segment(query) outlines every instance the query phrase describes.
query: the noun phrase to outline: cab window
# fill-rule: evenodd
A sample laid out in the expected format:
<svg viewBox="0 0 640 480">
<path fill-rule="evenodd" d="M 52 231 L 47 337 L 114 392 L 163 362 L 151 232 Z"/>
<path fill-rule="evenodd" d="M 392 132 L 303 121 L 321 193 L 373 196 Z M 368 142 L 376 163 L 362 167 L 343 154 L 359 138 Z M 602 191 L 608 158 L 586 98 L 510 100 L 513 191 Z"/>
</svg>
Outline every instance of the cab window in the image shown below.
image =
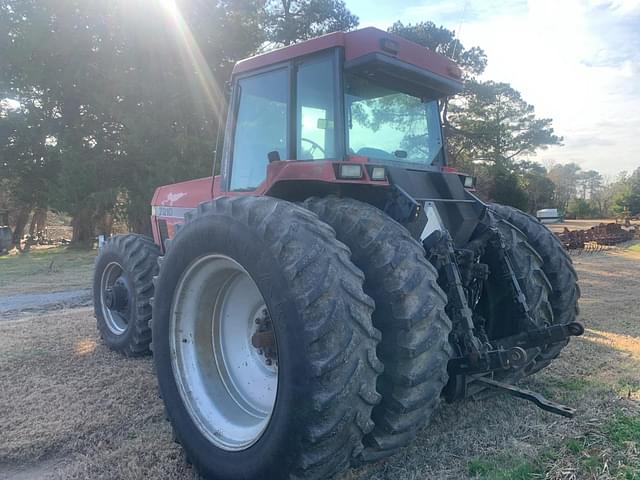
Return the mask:
<svg viewBox="0 0 640 480">
<path fill-rule="evenodd" d="M 335 83 L 332 56 L 324 55 L 321 57 L 313 58 L 305 61 L 298 66 L 297 73 L 297 146 L 296 159 L 301 160 L 327 159 L 336 157 L 335 148 Z"/>
<path fill-rule="evenodd" d="M 289 86 L 287 69 L 283 68 L 239 80 L 237 87 L 239 91 L 239 103 L 237 113 L 232 155 L 230 187 L 231 191 L 254 190 L 265 180 L 269 153 L 277 151 L 281 159 L 287 159 L 288 132 L 288 96 Z"/>
</svg>

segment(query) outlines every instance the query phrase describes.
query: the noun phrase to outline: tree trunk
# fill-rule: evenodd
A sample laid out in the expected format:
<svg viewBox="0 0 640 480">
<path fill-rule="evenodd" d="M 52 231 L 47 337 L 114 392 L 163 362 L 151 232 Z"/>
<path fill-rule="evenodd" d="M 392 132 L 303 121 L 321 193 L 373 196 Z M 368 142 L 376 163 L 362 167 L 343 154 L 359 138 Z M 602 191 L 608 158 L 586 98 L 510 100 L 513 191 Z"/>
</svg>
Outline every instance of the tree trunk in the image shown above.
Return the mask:
<svg viewBox="0 0 640 480">
<path fill-rule="evenodd" d="M 95 228 L 94 221 L 94 213 L 92 208 L 88 207 L 83 207 L 74 217 L 71 223 L 73 228 L 72 243 L 81 246 L 89 247 L 92 246 L 94 239 L 94 232 Z"/>
<path fill-rule="evenodd" d="M 43 234 L 46 228 L 47 220 L 47 208 L 39 208 L 35 210 L 34 215 L 36 218 L 36 232 L 38 235 Z"/>
<path fill-rule="evenodd" d="M 96 235 L 103 235 L 107 237 L 111 236 L 112 232 L 113 224 L 113 215 L 109 212 L 103 212 L 97 216 L 96 229 Z"/>
<path fill-rule="evenodd" d="M 29 229 L 29 237 L 25 245 L 25 250 L 29 250 L 30 246 L 36 244 L 38 240 L 42 240 L 43 233 L 46 226 L 47 210 L 48 209 L 39 207 L 34 210 Z"/>
<path fill-rule="evenodd" d="M 31 219 L 28 236 L 32 237 L 34 236 L 36 223 L 37 217 L 36 212 L 34 212 L 31 218 Z"/>
<path fill-rule="evenodd" d="M 36 208 L 33 213 L 32 219 L 30 224 L 29 233 L 30 237 L 39 236 L 43 232 L 46 226 L 47 210 L 44 208 Z"/>
<path fill-rule="evenodd" d="M 31 206 L 25 206 L 20 209 L 16 219 L 16 225 L 13 234 L 12 241 L 12 245 L 18 248 L 18 250 L 21 250 L 21 240 L 24 234 L 24 230 L 27 224 L 31 210 Z"/>
</svg>

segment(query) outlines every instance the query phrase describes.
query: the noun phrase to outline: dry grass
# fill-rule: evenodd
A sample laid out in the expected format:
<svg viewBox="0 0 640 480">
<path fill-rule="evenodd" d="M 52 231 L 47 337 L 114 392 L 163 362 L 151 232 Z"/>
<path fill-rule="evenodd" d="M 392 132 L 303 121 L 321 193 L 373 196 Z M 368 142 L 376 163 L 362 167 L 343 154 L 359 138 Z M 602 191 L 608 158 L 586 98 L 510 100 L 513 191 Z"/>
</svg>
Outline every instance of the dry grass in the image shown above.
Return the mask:
<svg viewBox="0 0 640 480">
<path fill-rule="evenodd" d="M 127 359 L 116 355 L 103 346 L 97 336 L 91 308 L 82 308 L 0 323 L 0 383 L 3 387 L 0 393 L 0 429 L 2 436 L 0 447 L 0 474 L 29 474 L 23 478 L 141 478 L 147 476 L 158 478 L 184 477 L 186 471 L 178 448 L 172 441 L 169 427 L 164 420 L 163 408 L 158 396 L 150 359 Z"/>
<path fill-rule="evenodd" d="M 34 247 L 28 253 L 19 253 L 14 250 L 11 255 L 0 256 L 0 295 L 9 295 L 22 293 L 43 292 L 50 292 L 78 288 L 90 288 L 94 259 L 97 251 L 75 249 L 64 247 Z"/>
<path fill-rule="evenodd" d="M 572 341 L 558 361 L 525 384 L 554 398 L 578 407 L 579 415 L 570 421 L 547 413 L 522 400 L 504 397 L 444 406 L 415 442 L 392 459 L 348 472 L 340 480 L 406 480 L 480 478 L 496 479 L 640 479 L 640 325 L 638 318 L 640 287 L 640 253 L 617 251 L 576 258 L 583 293 L 582 318 L 588 329 L 584 337 Z M 108 351 L 98 340 L 90 309 L 84 308 L 1 322 L 0 327 L 0 478 L 192 478 L 193 472 L 185 465 L 164 418 L 149 359 L 125 359 Z"/>
</svg>

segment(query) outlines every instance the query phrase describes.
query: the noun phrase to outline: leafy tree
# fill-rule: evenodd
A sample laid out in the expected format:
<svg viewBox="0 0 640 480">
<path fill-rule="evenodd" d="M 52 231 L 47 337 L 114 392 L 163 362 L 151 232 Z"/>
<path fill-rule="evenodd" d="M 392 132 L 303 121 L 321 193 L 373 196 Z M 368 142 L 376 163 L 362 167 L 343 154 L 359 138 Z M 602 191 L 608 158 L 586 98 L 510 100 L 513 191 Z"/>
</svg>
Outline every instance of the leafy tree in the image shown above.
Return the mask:
<svg viewBox="0 0 640 480">
<path fill-rule="evenodd" d="M 34 209 L 45 208 L 49 205 L 59 165 L 59 151 L 49 135 L 57 120 L 53 111 L 35 99 L 27 99 L 18 109 L 6 102 L 0 103 L 0 140 L 0 176 L 4 188 L 10 190 L 11 203 L 18 212 L 16 216 L 13 243 L 19 247 L 30 212 Z"/>
<path fill-rule="evenodd" d="M 519 174 L 520 185 L 527 196 L 527 205 L 526 210 L 534 214 L 537 210 L 553 206 L 554 202 L 555 185 L 547 176 L 546 168 L 536 162 L 528 161 L 523 161 L 517 164 L 517 170 Z"/>
<path fill-rule="evenodd" d="M 562 138 L 555 135 L 550 119 L 540 119 L 535 116 L 534 107 L 523 100 L 521 94 L 505 83 L 469 81 L 459 100 L 452 103 L 450 109 L 449 126 L 457 134 L 452 140 L 455 155 L 492 163 L 507 163 L 521 156 L 526 156 L 553 145 L 561 145 Z"/>
<path fill-rule="evenodd" d="M 487 64 L 487 58 L 485 52 L 480 48 L 475 46 L 470 48 L 465 47 L 456 36 L 455 32 L 430 22 L 421 22 L 414 24 L 404 24 L 398 21 L 389 28 L 390 32 L 403 37 L 430 49 L 449 58 L 458 64 L 463 71 L 463 77 L 468 81 L 483 73 Z M 469 156 L 465 154 L 465 147 L 459 147 L 465 143 L 459 132 L 449 122 L 450 105 L 454 100 L 450 97 L 440 100 L 444 134 L 447 139 L 447 146 L 450 162 L 469 171 L 474 172 Z M 478 176 L 481 172 L 475 172 Z"/>
<path fill-rule="evenodd" d="M 596 216 L 594 210 L 590 204 L 586 199 L 578 197 L 570 199 L 565 213 L 568 218 L 581 219 L 589 218 L 593 218 Z"/>
<path fill-rule="evenodd" d="M 564 212 L 567 210 L 570 199 L 575 197 L 577 192 L 578 179 L 578 175 L 581 169 L 580 166 L 574 163 L 570 163 L 566 164 L 559 164 L 553 165 L 549 171 L 548 177 L 552 180 L 556 187 L 555 192 L 555 199 L 557 208 Z"/>
<path fill-rule="evenodd" d="M 347 31 L 356 27 L 359 22 L 358 17 L 352 14 L 346 7 L 345 3 L 341 0 L 268 0 L 265 8 L 267 38 L 271 46 L 288 45 L 324 34 L 336 31 Z"/>
<path fill-rule="evenodd" d="M 528 207 L 528 201 L 527 194 L 520 184 L 519 179 L 516 173 L 504 164 L 500 163 L 488 166 L 487 171 L 491 180 L 485 194 L 490 200 L 499 203 L 512 206 L 526 211 Z"/>
<path fill-rule="evenodd" d="M 536 168 L 532 162 L 517 163 L 521 158 L 552 145 L 560 144 L 562 139 L 554 134 L 550 119 L 540 119 L 535 116 L 534 108 L 523 100 L 520 94 L 507 84 L 492 82 L 478 82 L 475 77 L 482 74 L 487 64 L 486 54 L 480 47 L 465 47 L 452 31 L 431 22 L 422 22 L 415 24 L 396 22 L 389 31 L 427 47 L 455 61 L 462 69 L 466 84 L 465 90 L 459 97 L 443 99 L 442 104 L 442 116 L 450 162 L 478 176 L 480 193 L 493 200 L 533 211 L 541 204 L 549 205 L 554 186 L 545 176 L 542 167 Z"/>
<path fill-rule="evenodd" d="M 618 213 L 623 213 L 632 215 L 636 215 L 640 214 L 640 168 L 638 168 L 629 177 L 622 180 L 623 184 L 622 190 L 614 200 L 614 210 Z"/>
<path fill-rule="evenodd" d="M 265 40 L 260 27 L 261 16 L 258 2 L 248 0 L 208 3 L 191 0 L 180 1 L 177 10 L 164 10 L 159 3 L 150 0 L 105 2 L 94 0 L 24 0 L 4 0 L 0 5 L 0 56 L 4 60 L 0 73 L 0 98 L 11 98 L 28 107 L 30 135 L 42 128 L 58 154 L 59 164 L 47 163 L 51 168 L 44 177 L 53 180 L 51 188 L 43 189 L 16 180 L 20 178 L 19 158 L 25 167 L 30 165 L 27 145 L 43 145 L 42 140 L 17 143 L 3 135 L 4 149 L 11 148 L 12 162 L 2 162 L 20 197 L 42 192 L 51 192 L 49 203 L 73 215 L 74 241 L 85 242 L 92 238 L 95 224 L 114 207 L 117 198 L 126 198 L 129 223 L 137 230 L 148 230 L 149 200 L 155 186 L 209 173 L 216 135 L 227 108 L 223 85 L 235 60 L 252 52 Z M 49 117 L 33 118 L 38 109 L 48 112 Z"/>
<path fill-rule="evenodd" d="M 601 174 L 594 170 L 589 170 L 587 171 L 581 171 L 577 177 L 578 188 L 581 192 L 582 199 L 592 199 L 598 191 L 603 187 L 603 178 Z"/>
<path fill-rule="evenodd" d="M 448 29 L 442 26 L 438 26 L 430 21 L 413 24 L 407 24 L 397 21 L 387 31 L 396 34 L 430 49 L 455 61 L 462 69 L 466 78 L 471 79 L 483 73 L 487 64 L 487 58 L 485 52 L 480 48 L 476 46 L 467 49 L 456 36 L 455 32 Z"/>
</svg>

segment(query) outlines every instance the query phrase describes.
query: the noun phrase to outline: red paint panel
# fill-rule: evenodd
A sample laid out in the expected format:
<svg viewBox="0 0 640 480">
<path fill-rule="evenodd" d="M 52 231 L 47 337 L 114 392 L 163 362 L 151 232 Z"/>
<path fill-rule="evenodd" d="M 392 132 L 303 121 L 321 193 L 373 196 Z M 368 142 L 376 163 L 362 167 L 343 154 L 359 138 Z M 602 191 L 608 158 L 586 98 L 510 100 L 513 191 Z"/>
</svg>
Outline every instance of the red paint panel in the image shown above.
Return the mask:
<svg viewBox="0 0 640 480">
<path fill-rule="evenodd" d="M 233 75 L 264 67 L 331 48 L 338 47 L 345 47 L 345 60 L 352 60 L 371 53 L 381 53 L 456 81 L 460 81 L 461 75 L 461 70 L 453 61 L 422 46 L 398 36 L 372 27 L 345 33 L 337 32 L 329 34 L 291 46 L 285 47 L 240 61 L 234 66 Z M 381 46 L 381 39 L 391 39 L 398 48 L 397 54 L 392 54 L 383 50 Z"/>
<path fill-rule="evenodd" d="M 278 161 L 270 163 L 267 167 L 266 178 L 254 191 L 228 192 L 221 192 L 221 176 L 202 178 L 160 187 L 156 190 L 151 204 L 156 207 L 171 207 L 175 209 L 184 209 L 195 208 L 201 203 L 225 195 L 263 195 L 275 184 L 282 181 L 317 181 L 344 184 L 363 184 L 382 187 L 389 185 L 388 181 L 370 181 L 367 170 L 363 167 L 364 177 L 358 180 L 354 179 L 344 180 L 336 178 L 334 164 L 342 164 L 346 162 L 322 161 Z M 161 246 L 160 235 L 157 220 L 160 218 L 166 221 L 169 238 L 173 237 L 174 228 L 177 223 L 183 223 L 182 218 L 177 216 L 159 216 L 151 215 L 151 221 L 154 239 L 157 244 Z M 367 157 L 352 157 L 352 163 L 359 164 L 366 163 Z"/>
<path fill-rule="evenodd" d="M 248 192 L 244 191 L 238 192 L 222 192 L 218 187 L 214 191 L 214 198 L 223 195 L 263 195 L 275 184 L 282 181 L 315 181 L 344 184 L 365 184 L 377 186 L 389 186 L 388 181 L 372 181 L 369 179 L 367 169 L 363 168 L 364 175 L 362 179 L 349 179 L 345 180 L 336 178 L 334 164 L 343 164 L 346 162 L 339 162 L 323 160 L 313 161 L 305 161 L 286 160 L 271 162 L 267 167 L 267 175 L 265 180 L 253 191 Z M 362 160 L 353 162 L 361 164 Z"/>
<path fill-rule="evenodd" d="M 272 163 L 268 166 L 267 177 L 267 181 L 261 187 L 261 191 L 266 191 L 277 182 L 294 180 L 303 181 L 317 181 L 344 184 L 364 184 L 378 186 L 388 186 L 388 181 L 370 181 L 368 174 L 367 169 L 363 168 L 364 175 L 362 179 L 340 179 L 336 178 L 334 165 L 341 165 L 347 162 L 321 161 L 282 161 Z M 363 162 L 352 162 L 360 164 Z"/>
<path fill-rule="evenodd" d="M 438 54 L 427 48 L 398 36 L 370 27 L 346 33 L 345 57 L 347 61 L 372 53 L 382 53 L 402 61 L 451 79 L 459 81 L 460 77 L 455 75 L 461 71 L 456 64 L 445 56 Z M 384 38 L 391 39 L 397 46 L 398 53 L 394 55 L 383 51 L 380 42 Z"/>
<path fill-rule="evenodd" d="M 233 70 L 233 74 L 236 74 L 286 61 L 295 58 L 338 46 L 344 46 L 344 32 L 335 32 L 293 45 L 281 48 L 259 55 L 242 60 L 236 63 Z"/>
<path fill-rule="evenodd" d="M 281 181 L 320 181 L 336 183 L 374 183 L 365 179 L 361 180 L 341 180 L 336 178 L 332 161 L 307 161 L 283 160 L 273 162 L 268 164 L 266 178 L 254 191 L 222 192 L 219 188 L 214 191 L 214 198 L 223 195 L 263 195 L 275 184 Z M 375 182 L 375 184 L 384 184 L 384 182 Z"/>
<path fill-rule="evenodd" d="M 202 178 L 159 187 L 156 190 L 152 202 L 153 206 L 182 207 L 195 207 L 199 204 L 212 198 L 212 193 L 213 189 L 212 185 L 213 177 Z"/>
<path fill-rule="evenodd" d="M 368 163 L 369 159 L 368 157 L 355 155 L 348 155 L 347 158 L 349 162 L 358 163 Z"/>
<path fill-rule="evenodd" d="M 332 181 L 336 180 L 332 162 L 328 161 L 283 161 L 270 163 L 267 170 L 267 184 L 272 185 L 278 181 L 283 179 L 290 180 L 309 180 Z"/>
</svg>

